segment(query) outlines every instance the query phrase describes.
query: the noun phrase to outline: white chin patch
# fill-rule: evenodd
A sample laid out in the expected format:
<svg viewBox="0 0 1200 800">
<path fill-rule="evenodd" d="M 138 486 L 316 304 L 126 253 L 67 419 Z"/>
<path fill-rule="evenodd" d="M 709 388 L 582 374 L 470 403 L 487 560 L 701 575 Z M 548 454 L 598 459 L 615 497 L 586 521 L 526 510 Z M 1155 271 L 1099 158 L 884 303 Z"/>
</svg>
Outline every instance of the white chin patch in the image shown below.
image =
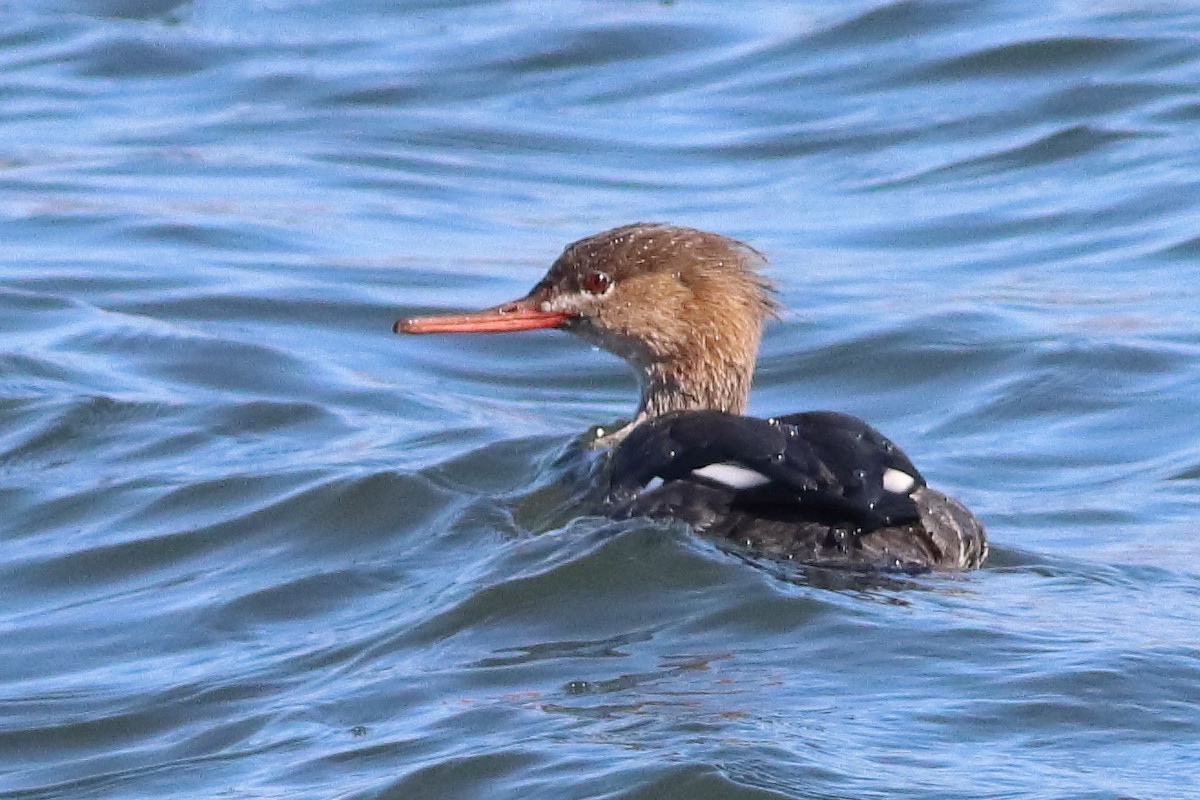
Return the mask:
<svg viewBox="0 0 1200 800">
<path fill-rule="evenodd" d="M 643 487 L 642 491 L 647 492 L 660 488 L 664 483 L 663 478 L 655 476 Z"/>
<path fill-rule="evenodd" d="M 883 473 L 882 480 L 882 484 L 884 489 L 889 492 L 899 494 L 907 494 L 912 490 L 916 482 L 914 477 L 900 470 L 893 468 L 889 468 Z"/>
<path fill-rule="evenodd" d="M 756 471 L 737 464 L 727 463 L 717 463 L 692 471 L 693 476 L 700 477 L 736 490 L 743 490 L 755 488 L 771 482 L 770 478 Z"/>
</svg>

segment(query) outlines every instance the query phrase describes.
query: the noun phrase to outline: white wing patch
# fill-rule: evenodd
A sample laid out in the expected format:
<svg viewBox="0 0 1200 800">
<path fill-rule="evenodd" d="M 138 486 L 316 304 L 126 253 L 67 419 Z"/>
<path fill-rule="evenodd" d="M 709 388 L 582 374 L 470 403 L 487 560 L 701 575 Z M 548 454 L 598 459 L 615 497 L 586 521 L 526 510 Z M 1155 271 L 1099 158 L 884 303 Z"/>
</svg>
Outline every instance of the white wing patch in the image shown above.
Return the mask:
<svg viewBox="0 0 1200 800">
<path fill-rule="evenodd" d="M 889 492 L 899 494 L 906 494 L 912 490 L 916 482 L 914 477 L 900 470 L 893 468 L 889 468 L 883 473 L 882 480 L 882 484 L 884 489 Z"/>
<path fill-rule="evenodd" d="M 756 471 L 734 463 L 715 463 L 693 471 L 692 475 L 718 483 L 735 490 L 744 490 L 758 487 L 771 482 L 770 478 Z"/>
</svg>

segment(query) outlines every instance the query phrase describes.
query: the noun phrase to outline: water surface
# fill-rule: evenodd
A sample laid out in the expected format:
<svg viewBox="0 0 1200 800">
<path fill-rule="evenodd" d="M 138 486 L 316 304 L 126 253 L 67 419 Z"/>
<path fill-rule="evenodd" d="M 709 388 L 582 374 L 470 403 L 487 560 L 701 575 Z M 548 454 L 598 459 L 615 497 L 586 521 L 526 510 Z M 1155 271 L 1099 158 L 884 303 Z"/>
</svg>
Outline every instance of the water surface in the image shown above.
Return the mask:
<svg viewBox="0 0 1200 800">
<path fill-rule="evenodd" d="M 0 570 L 0 798 L 509 798 L 1180 798 L 1194 792 L 1200 742 L 1200 540 L 1195 519 L 1200 468 L 1200 6 L 1146 2 L 483 2 L 38 0 L 7 6 L 0 18 L 0 320 L 0 496 L 5 519 Z M 863 415 L 904 446 L 935 485 L 963 498 L 990 527 L 994 557 L 980 573 L 872 580 L 747 562 L 671 524 L 577 518 L 561 485 L 564 453 L 582 431 L 629 415 L 636 389 L 623 365 L 562 334 L 402 339 L 388 333 L 396 316 L 489 305 L 525 292 L 568 241 L 631 220 L 665 220 L 735 235 L 767 253 L 787 313 L 767 333 L 751 410 L 761 415 L 824 407 Z"/>
</svg>

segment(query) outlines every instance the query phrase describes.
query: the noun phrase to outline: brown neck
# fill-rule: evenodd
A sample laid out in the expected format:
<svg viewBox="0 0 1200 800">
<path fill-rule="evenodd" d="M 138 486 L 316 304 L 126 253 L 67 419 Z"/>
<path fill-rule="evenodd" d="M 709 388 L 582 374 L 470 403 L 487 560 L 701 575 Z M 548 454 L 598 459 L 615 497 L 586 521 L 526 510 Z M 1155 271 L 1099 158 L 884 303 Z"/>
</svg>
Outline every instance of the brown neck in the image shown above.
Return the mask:
<svg viewBox="0 0 1200 800">
<path fill-rule="evenodd" d="M 745 412 L 754 369 L 759 336 L 758 332 L 749 340 L 744 340 L 738 356 L 727 349 L 704 356 L 680 354 L 678 358 L 654 361 L 645 366 L 637 365 L 641 396 L 635 418 L 625 427 L 612 431 L 601 430 L 593 446 L 613 446 L 623 439 L 639 423 L 658 416 L 678 411 L 713 410 L 739 415 Z"/>
<path fill-rule="evenodd" d="M 739 415 L 745 413 L 763 327 L 762 312 L 755 314 L 716 314 L 703 317 L 708 323 L 688 329 L 691 336 L 674 338 L 671 345 L 652 353 L 643 352 L 641 358 L 632 359 L 641 387 L 641 396 L 636 416 L 628 428 L 613 435 L 617 440 L 640 422 L 665 414 L 680 411 L 712 410 Z"/>
<path fill-rule="evenodd" d="M 749 351 L 736 356 L 727 353 L 710 351 L 706 358 L 698 355 L 648 365 L 640 375 L 641 395 L 637 416 L 640 420 L 676 411 L 715 410 L 733 414 L 743 414 L 746 409 L 754 367 L 754 357 L 758 342 L 756 337 Z"/>
</svg>

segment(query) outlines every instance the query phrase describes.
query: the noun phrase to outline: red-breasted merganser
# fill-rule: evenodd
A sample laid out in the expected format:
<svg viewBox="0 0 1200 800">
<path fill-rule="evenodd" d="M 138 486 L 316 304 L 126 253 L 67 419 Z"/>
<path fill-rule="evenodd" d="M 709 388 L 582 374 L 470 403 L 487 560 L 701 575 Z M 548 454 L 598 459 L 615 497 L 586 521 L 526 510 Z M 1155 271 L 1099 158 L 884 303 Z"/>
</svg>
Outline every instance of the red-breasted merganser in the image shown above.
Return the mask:
<svg viewBox="0 0 1200 800">
<path fill-rule="evenodd" d="M 405 319 L 395 323 L 395 333 L 492 333 L 554 328 L 569 331 L 626 360 L 638 374 L 642 396 L 632 423 L 597 442 L 610 447 L 605 512 L 615 518 L 643 517 L 683 519 L 704 536 L 726 539 L 755 553 L 817 565 L 872 569 L 972 569 L 983 563 L 988 549 L 983 526 L 961 503 L 927 486 L 924 478 L 902 451 L 861 419 L 834 411 L 807 412 L 764 419 L 743 416 L 764 324 L 777 310 L 771 282 L 758 272 L 766 260 L 748 245 L 716 234 L 671 225 L 639 223 L 602 232 L 570 244 L 526 297 L 474 313 Z"/>
</svg>

